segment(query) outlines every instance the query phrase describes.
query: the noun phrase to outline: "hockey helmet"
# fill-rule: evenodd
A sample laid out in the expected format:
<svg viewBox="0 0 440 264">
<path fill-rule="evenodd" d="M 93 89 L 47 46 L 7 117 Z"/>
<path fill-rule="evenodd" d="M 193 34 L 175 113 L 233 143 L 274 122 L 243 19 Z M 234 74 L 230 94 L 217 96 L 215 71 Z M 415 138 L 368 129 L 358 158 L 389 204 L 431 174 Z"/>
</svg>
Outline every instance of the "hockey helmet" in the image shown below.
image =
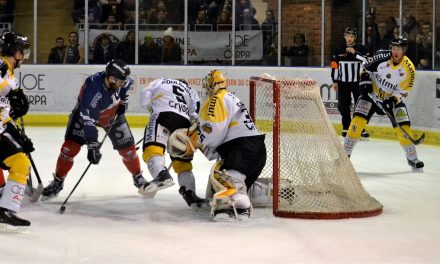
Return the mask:
<svg viewBox="0 0 440 264">
<path fill-rule="evenodd" d="M 202 83 L 203 87 L 207 92 L 209 96 L 211 96 L 215 94 L 218 90 L 227 88 L 227 83 L 226 78 L 225 78 L 220 70 L 213 70 L 204 78 Z"/>
<path fill-rule="evenodd" d="M 14 56 L 14 54 L 18 51 L 22 52 L 24 56 L 24 59 L 28 59 L 30 54 L 28 38 L 26 36 L 12 32 L 7 32 L 2 36 L 1 41 L 1 55 L 4 56 Z"/>
<path fill-rule="evenodd" d="M 408 41 L 406 37 L 400 36 L 398 37 L 393 39 L 391 43 L 391 46 L 397 46 L 401 47 L 406 48 L 408 44 Z"/>
<path fill-rule="evenodd" d="M 357 29 L 354 27 L 349 27 L 351 26 L 347 27 L 346 26 L 344 33 L 344 37 L 349 34 L 353 35 L 356 39 L 357 37 Z"/>
<path fill-rule="evenodd" d="M 118 79 L 123 80 L 125 81 L 130 74 L 130 69 L 126 63 L 122 60 L 118 59 L 114 59 L 107 63 L 107 64 L 105 72 L 107 77 L 112 76 L 113 76 Z"/>
</svg>

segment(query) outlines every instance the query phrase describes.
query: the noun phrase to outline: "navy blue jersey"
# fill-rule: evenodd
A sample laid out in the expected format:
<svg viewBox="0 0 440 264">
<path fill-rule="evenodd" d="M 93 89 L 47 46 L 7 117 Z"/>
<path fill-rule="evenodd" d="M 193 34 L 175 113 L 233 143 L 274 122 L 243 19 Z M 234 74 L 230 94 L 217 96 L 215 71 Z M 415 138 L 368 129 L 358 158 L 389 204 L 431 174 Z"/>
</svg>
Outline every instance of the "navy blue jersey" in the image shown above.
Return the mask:
<svg viewBox="0 0 440 264">
<path fill-rule="evenodd" d="M 81 88 L 77 103 L 73 111 L 73 117 L 78 119 L 83 125 L 84 135 L 86 142 L 97 141 L 98 135 L 96 127 L 97 126 L 105 128 L 110 125 L 116 114 L 117 107 L 121 102 L 126 101 L 128 97 L 127 93 L 131 86 L 131 83 L 120 89 L 112 92 L 104 85 L 105 71 L 99 72 L 87 78 Z"/>
</svg>

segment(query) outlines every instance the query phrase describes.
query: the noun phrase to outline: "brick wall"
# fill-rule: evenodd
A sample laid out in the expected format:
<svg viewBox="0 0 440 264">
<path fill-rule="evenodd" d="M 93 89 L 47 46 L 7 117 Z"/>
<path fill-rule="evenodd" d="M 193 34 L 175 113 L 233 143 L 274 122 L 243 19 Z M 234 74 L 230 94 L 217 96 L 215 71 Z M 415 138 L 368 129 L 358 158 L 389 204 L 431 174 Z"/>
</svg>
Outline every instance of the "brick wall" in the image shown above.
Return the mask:
<svg viewBox="0 0 440 264">
<path fill-rule="evenodd" d="M 320 66 L 321 32 L 321 0 L 283 0 L 282 13 L 282 26 L 283 30 L 282 39 L 282 45 L 289 47 L 293 44 L 293 35 L 298 32 L 306 33 L 306 41 L 309 46 L 310 52 L 309 61 L 310 65 Z M 325 1 L 326 5 L 326 9 L 325 62 L 326 65 L 334 48 L 343 41 L 343 31 L 346 26 L 351 25 L 358 27 L 359 37 L 362 33 L 361 25 L 362 23 L 362 6 L 360 0 L 334 0 L 330 1 Z M 403 11 L 405 16 L 411 14 L 415 16 L 417 21 L 432 21 L 432 0 L 404 0 Z M 389 16 L 399 17 L 399 0 L 369 0 L 367 10 L 372 7 L 376 14 L 376 22 L 383 22 Z M 268 8 L 273 10 L 277 13 L 277 0 L 267 0 Z M 440 6 L 436 8 L 440 9 Z"/>
</svg>

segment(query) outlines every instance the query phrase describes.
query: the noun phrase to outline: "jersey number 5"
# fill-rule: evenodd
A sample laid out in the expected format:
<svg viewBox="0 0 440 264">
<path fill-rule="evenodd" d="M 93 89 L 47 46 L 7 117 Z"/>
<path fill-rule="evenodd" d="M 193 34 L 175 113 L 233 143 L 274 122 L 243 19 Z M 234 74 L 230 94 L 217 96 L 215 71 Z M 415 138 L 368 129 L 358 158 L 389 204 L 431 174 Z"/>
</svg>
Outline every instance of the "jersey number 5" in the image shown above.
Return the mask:
<svg viewBox="0 0 440 264">
<path fill-rule="evenodd" d="M 178 102 L 186 104 L 186 101 L 182 93 L 183 92 L 185 92 L 185 90 L 179 86 L 175 85 L 171 86 L 173 87 L 173 92 L 175 95 Z"/>
</svg>

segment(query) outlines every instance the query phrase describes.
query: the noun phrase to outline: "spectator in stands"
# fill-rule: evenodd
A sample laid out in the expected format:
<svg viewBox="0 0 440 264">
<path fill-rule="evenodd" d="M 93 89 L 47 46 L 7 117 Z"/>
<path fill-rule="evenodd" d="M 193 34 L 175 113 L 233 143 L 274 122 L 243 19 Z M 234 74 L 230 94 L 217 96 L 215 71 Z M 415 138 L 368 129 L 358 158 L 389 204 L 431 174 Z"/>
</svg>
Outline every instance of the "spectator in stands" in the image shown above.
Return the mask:
<svg viewBox="0 0 440 264">
<path fill-rule="evenodd" d="M 428 70 L 432 69 L 431 61 L 430 58 L 426 57 L 422 57 L 419 62 L 417 66 L 418 69 L 421 69 Z"/>
<path fill-rule="evenodd" d="M 100 18 L 101 14 L 101 4 L 99 0 L 89 0 L 88 3 L 89 23 L 99 23 Z M 72 17 L 73 21 L 75 24 L 84 22 L 85 12 L 85 1 L 83 0 L 74 0 L 74 10 L 72 13 Z"/>
<path fill-rule="evenodd" d="M 9 23 L 13 24 L 14 20 L 15 8 L 15 0 L 0 0 L 0 23 Z"/>
<path fill-rule="evenodd" d="M 66 47 L 64 59 L 64 64 L 80 64 L 84 63 L 84 58 L 83 53 L 84 53 L 83 49 L 78 42 L 78 33 L 74 31 L 73 31 L 69 33 L 69 45 Z"/>
<path fill-rule="evenodd" d="M 388 31 L 388 26 L 386 22 L 380 22 L 382 23 L 378 23 L 379 35 L 382 36 L 380 40 L 379 47 L 378 47 L 379 49 L 388 50 L 390 46 L 391 42 L 394 38 L 393 37 L 393 32 L 392 28 L 391 31 Z"/>
<path fill-rule="evenodd" d="M 116 55 L 115 45 L 111 42 L 109 35 L 105 34 L 103 34 L 98 38 L 96 42 L 97 42 L 94 48 L 93 61 L 94 64 L 106 64 L 110 61 L 114 59 L 115 59 Z"/>
<path fill-rule="evenodd" d="M 217 31 L 232 31 L 232 24 L 230 12 L 223 10 L 221 11 L 216 24 L 217 24 Z"/>
<path fill-rule="evenodd" d="M 135 64 L 135 32 L 131 30 L 130 30 L 125 37 L 123 41 L 122 41 L 117 45 L 116 52 L 116 59 L 121 59 L 127 63 L 128 64 Z"/>
<path fill-rule="evenodd" d="M 162 42 L 162 49 L 161 56 L 162 54 L 161 60 L 162 64 L 181 64 L 182 56 L 182 51 L 179 45 L 177 44 L 173 34 L 173 30 L 170 26 L 168 29 L 164 31 L 164 34 Z"/>
<path fill-rule="evenodd" d="M 252 10 L 247 8 L 243 10 L 243 14 L 242 19 L 239 24 L 239 30 L 243 31 L 246 30 L 260 30 L 260 27 L 258 22 L 254 17 L 251 11 Z"/>
<path fill-rule="evenodd" d="M 263 64 L 266 65 L 277 65 L 278 63 L 278 33 L 275 33 L 270 41 L 266 41 L 263 45 Z"/>
<path fill-rule="evenodd" d="M 102 7 L 102 12 L 100 22 L 103 23 L 105 22 L 109 15 L 113 15 L 115 18 L 117 22 L 122 24 L 127 18 L 126 14 L 125 13 L 124 6 L 123 6 L 120 1 L 119 4 L 113 4 L 111 5 L 107 4 L 103 4 Z"/>
<path fill-rule="evenodd" d="M 376 39 L 380 39 L 379 30 L 378 31 L 378 26 L 376 23 L 376 18 L 375 14 L 371 12 L 367 12 L 365 18 L 365 20 L 366 28 L 370 27 L 374 28 L 373 29 L 374 34 L 377 34 L 373 37 Z"/>
<path fill-rule="evenodd" d="M 270 42 L 271 44 L 274 35 L 277 31 L 278 25 L 278 21 L 275 17 L 273 10 L 270 9 L 266 11 L 266 17 L 261 26 L 261 28 L 263 31 L 263 43 Z"/>
<path fill-rule="evenodd" d="M 250 2 L 250 0 L 240 0 L 236 2 L 235 16 L 236 22 L 243 21 L 243 14 L 245 9 L 247 9 L 251 10 L 252 6 Z M 238 22 L 237 24 L 239 24 Z"/>
<path fill-rule="evenodd" d="M 139 63 L 142 64 L 159 64 L 161 60 L 160 56 L 161 54 L 161 49 L 157 43 L 155 43 L 153 37 L 151 33 L 147 33 L 144 38 L 145 42 L 139 47 Z"/>
<path fill-rule="evenodd" d="M 212 0 L 214 1 L 210 1 L 208 5 L 207 3 L 207 16 L 209 21 L 214 25 L 215 25 L 217 20 L 218 20 L 220 13 L 222 10 L 222 3 L 224 3 L 224 1 L 220 0 Z M 232 12 L 228 13 L 231 14 L 232 14 Z"/>
<path fill-rule="evenodd" d="M 419 26 L 414 16 L 412 15 L 410 15 L 406 17 L 406 22 L 403 26 L 403 33 L 407 38 L 409 43 L 410 42 L 414 42 L 415 44 L 417 34 L 420 32 Z"/>
<path fill-rule="evenodd" d="M 117 30 L 121 29 L 122 23 L 116 21 L 116 19 L 114 15 L 110 14 L 109 16 L 108 14 L 107 20 L 101 25 L 101 29 L 110 30 Z"/>
<path fill-rule="evenodd" d="M 308 66 L 308 54 L 309 50 L 308 46 L 305 42 L 305 35 L 301 33 L 296 33 L 294 37 L 294 44 L 293 46 L 289 48 L 286 55 L 290 57 L 291 61 L 291 66 Z"/>
<path fill-rule="evenodd" d="M 184 13 L 184 1 L 180 0 L 167 0 L 166 5 L 166 12 L 168 16 L 168 18 L 171 22 L 171 24 L 179 24 L 183 23 Z"/>
<path fill-rule="evenodd" d="M 397 22 L 395 18 L 390 16 L 385 21 L 386 27 L 386 31 L 384 35 L 381 34 L 381 48 L 385 50 L 388 50 L 390 46 L 391 42 L 394 37 L 394 28 L 399 26 L 398 25 Z"/>
<path fill-rule="evenodd" d="M 48 59 L 48 64 L 63 64 L 64 60 L 65 52 L 66 47 L 64 43 L 64 38 L 60 37 L 57 37 L 56 40 L 56 46 L 51 49 Z"/>
<path fill-rule="evenodd" d="M 378 50 L 380 49 L 380 36 L 379 34 L 375 32 L 375 28 L 371 26 L 368 26 L 367 29 L 367 35 L 366 39 L 365 46 L 367 49 L 367 55 L 369 55 L 373 54 Z"/>
<path fill-rule="evenodd" d="M 209 21 L 206 14 L 206 10 L 202 9 L 198 12 L 198 14 L 196 20 L 193 25 L 192 30 L 197 31 L 212 31 L 212 25 Z"/>
</svg>

